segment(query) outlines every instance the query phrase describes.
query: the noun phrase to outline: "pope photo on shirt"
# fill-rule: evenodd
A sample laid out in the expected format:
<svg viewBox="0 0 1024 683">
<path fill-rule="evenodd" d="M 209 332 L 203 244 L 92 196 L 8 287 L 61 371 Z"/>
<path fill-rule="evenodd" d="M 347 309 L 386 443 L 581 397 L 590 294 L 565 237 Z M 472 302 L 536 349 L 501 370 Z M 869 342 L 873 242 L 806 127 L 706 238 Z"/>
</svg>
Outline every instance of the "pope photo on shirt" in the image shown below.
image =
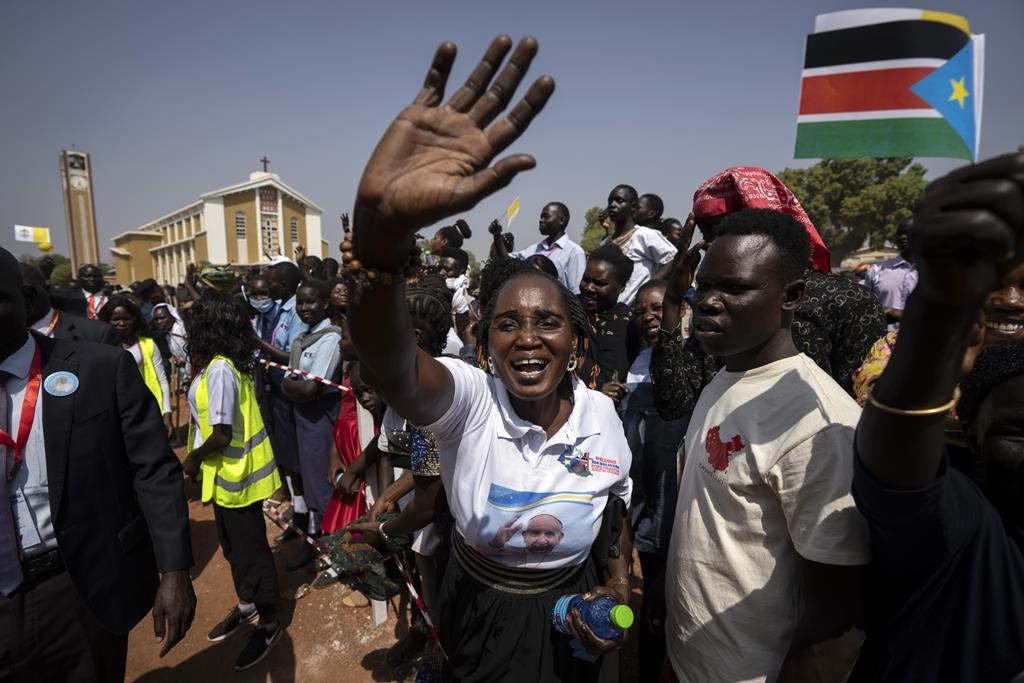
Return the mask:
<svg viewBox="0 0 1024 683">
<path fill-rule="evenodd" d="M 484 519 L 479 531 L 480 546 L 502 563 L 523 568 L 548 568 L 564 558 L 574 556 L 591 545 L 593 537 L 593 508 L 595 491 L 546 491 L 542 492 L 520 491 L 492 483 L 488 494 L 487 505 L 490 514 Z"/>
</svg>

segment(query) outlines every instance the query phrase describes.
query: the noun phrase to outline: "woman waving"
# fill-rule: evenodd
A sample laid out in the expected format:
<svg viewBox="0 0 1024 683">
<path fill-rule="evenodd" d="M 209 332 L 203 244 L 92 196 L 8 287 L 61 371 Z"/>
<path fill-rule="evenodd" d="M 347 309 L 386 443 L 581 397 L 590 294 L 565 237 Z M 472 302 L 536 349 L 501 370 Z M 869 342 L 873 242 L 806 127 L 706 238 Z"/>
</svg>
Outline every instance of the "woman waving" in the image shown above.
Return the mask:
<svg viewBox="0 0 1024 683">
<path fill-rule="evenodd" d="M 536 164 L 529 155 L 513 155 L 487 166 L 522 133 L 555 89 L 551 77 L 540 77 L 507 116 L 494 122 L 508 103 L 538 49 L 534 38 L 521 41 L 489 90 L 484 91 L 513 45 L 507 35 L 496 38 L 465 84 L 442 106 L 443 90 L 456 52 L 450 42 L 439 47 L 421 92 L 388 128 L 364 171 L 355 205 L 353 243 L 346 243 L 345 259 L 356 286 L 349 307 L 349 326 L 361 360 L 387 404 L 411 422 L 436 433 L 442 477 L 455 523 L 453 560 L 448 564 L 439 594 L 440 632 L 451 678 L 463 681 L 536 681 L 616 679 L 617 666 L 605 656 L 592 661 L 574 655 L 569 639 L 558 635 L 551 625 L 551 608 L 559 596 L 572 593 L 607 594 L 624 603 L 628 598 L 628 532 L 620 533 L 618 545 L 596 541 L 606 514 L 622 530 L 622 510 L 628 505 L 630 453 L 621 431 L 601 428 L 618 421 L 610 399 L 587 388 L 573 376 L 584 349 L 586 317 L 577 299 L 549 275 L 510 268 L 494 280 L 477 331 L 484 371 L 450 359 L 435 359 L 416 347 L 414 331 L 403 297 L 416 230 L 471 207 Z M 575 613 L 569 620 L 576 639 L 594 656 L 617 649 L 619 641 L 598 639 Z"/>
</svg>

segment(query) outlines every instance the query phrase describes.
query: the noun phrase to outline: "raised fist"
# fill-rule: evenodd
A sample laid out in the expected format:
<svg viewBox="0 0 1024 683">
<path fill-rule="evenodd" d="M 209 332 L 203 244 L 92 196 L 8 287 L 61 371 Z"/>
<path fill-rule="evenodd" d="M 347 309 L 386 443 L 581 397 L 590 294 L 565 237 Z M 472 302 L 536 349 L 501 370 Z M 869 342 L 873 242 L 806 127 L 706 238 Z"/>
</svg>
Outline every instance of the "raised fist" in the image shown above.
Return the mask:
<svg viewBox="0 0 1024 683">
<path fill-rule="evenodd" d="M 918 290 L 933 300 L 947 305 L 980 307 L 988 293 L 1000 287 L 1007 274 L 1024 261 L 1024 153 L 1015 153 L 959 169 L 932 183 L 927 189 L 909 230 L 911 246 L 919 276 Z"/>
</svg>

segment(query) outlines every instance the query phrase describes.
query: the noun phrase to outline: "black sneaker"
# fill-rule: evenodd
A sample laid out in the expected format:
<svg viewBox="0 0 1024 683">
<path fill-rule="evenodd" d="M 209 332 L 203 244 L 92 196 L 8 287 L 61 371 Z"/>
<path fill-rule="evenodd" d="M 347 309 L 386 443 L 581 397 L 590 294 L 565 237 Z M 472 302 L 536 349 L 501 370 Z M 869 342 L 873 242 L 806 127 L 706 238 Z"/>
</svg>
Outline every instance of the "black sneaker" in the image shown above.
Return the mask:
<svg viewBox="0 0 1024 683">
<path fill-rule="evenodd" d="M 264 658 L 280 638 L 283 632 L 283 628 L 278 621 L 272 629 L 268 629 L 261 626 L 256 628 L 234 664 L 235 671 L 243 671 L 254 666 Z"/>
<path fill-rule="evenodd" d="M 255 623 L 259 618 L 258 611 L 255 609 L 248 615 L 243 616 L 237 604 L 231 609 L 226 618 L 214 627 L 209 633 L 207 637 L 209 642 L 219 642 L 225 639 L 229 636 L 240 626 L 242 622 Z"/>
</svg>

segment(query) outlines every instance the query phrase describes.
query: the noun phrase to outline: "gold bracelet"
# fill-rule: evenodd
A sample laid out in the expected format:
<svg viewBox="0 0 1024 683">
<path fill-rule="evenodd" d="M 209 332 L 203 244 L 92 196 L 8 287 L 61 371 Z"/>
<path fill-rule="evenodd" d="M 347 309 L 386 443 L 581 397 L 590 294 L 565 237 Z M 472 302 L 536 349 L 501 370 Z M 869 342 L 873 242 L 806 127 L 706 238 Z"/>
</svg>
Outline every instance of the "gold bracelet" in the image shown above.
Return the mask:
<svg viewBox="0 0 1024 683">
<path fill-rule="evenodd" d="M 936 407 L 923 409 L 903 409 L 890 406 L 882 403 L 874 397 L 873 393 L 874 385 L 869 388 L 867 395 L 867 399 L 870 404 L 876 408 L 882 411 L 893 415 L 915 417 L 931 416 L 943 414 L 955 407 L 961 395 L 959 385 L 955 388 L 951 399 L 946 403 Z"/>
</svg>

